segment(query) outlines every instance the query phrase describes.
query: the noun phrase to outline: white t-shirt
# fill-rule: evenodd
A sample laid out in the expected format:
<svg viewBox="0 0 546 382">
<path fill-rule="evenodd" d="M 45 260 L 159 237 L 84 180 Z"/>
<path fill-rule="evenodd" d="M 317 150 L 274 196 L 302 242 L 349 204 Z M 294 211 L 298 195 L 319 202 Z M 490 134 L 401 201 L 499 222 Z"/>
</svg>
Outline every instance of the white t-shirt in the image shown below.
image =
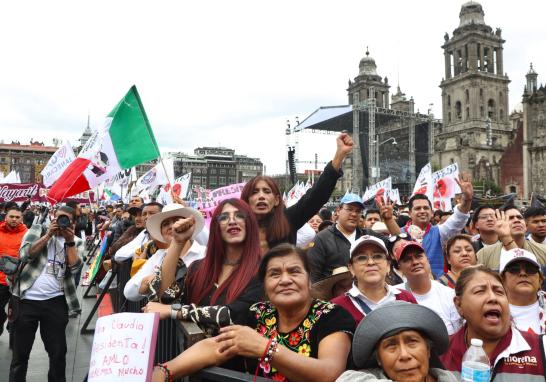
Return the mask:
<svg viewBox="0 0 546 382">
<path fill-rule="evenodd" d="M 515 324 L 518 329 L 522 331 L 527 332 L 531 330 L 536 334 L 540 334 L 541 330 L 540 327 L 540 323 L 539 319 L 540 309 L 538 299 L 534 304 L 526 306 L 517 306 L 509 304 L 511 315 Z"/>
<path fill-rule="evenodd" d="M 66 264 L 64 244 L 66 240 L 61 236 L 56 236 L 49 240 L 47 245 L 48 253 L 48 260 L 40 275 L 35 281 L 31 287 L 24 292 L 23 299 L 32 300 L 44 300 L 53 298 L 64 294 L 63 287 L 63 281 L 66 270 Z"/>
<path fill-rule="evenodd" d="M 418 304 L 425 306 L 437 313 L 444 322 L 446 326 L 449 335 L 454 334 L 462 325 L 462 320 L 456 309 L 453 301 L 455 294 L 453 289 L 443 285 L 434 280 L 431 280 L 431 289 L 425 295 L 420 295 L 415 293 L 406 287 L 406 283 L 396 285 L 395 288 L 408 290 L 413 294 Z"/>
<path fill-rule="evenodd" d="M 342 230 L 339 229 L 339 226 L 336 226 L 340 233 L 342 233 L 351 244 L 352 245 L 356 240 L 356 229 L 350 234 L 349 235 L 345 234 Z"/>
<path fill-rule="evenodd" d="M 166 254 L 166 249 L 158 249 L 155 254 L 150 257 L 142 266 L 138 271 L 126 284 L 124 290 L 124 294 L 127 299 L 131 301 L 139 301 L 147 296 L 139 294 L 139 290 L 143 279 L 147 276 L 157 273 L 160 269 L 161 265 Z M 205 257 L 206 251 L 206 247 L 202 246 L 196 241 L 194 241 L 187 254 L 182 258 L 187 268 L 192 262 Z"/>
<path fill-rule="evenodd" d="M 372 311 L 381 305 L 390 302 L 394 302 L 396 299 L 396 295 L 400 293 L 400 290 L 388 284 L 385 286 L 387 294 L 378 302 L 374 302 L 361 292 L 354 283 L 352 287 L 347 293 L 355 299 L 359 299 L 363 301 Z M 361 313 L 365 314 L 365 313 L 362 307 L 352 299 L 353 304 Z"/>
</svg>

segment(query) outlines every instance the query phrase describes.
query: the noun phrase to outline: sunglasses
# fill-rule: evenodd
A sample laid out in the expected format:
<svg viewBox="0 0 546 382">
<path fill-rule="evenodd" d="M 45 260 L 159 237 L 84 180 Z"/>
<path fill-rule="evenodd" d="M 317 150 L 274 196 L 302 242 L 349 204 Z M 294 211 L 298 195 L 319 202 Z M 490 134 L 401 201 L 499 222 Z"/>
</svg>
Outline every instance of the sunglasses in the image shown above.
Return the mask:
<svg viewBox="0 0 546 382">
<path fill-rule="evenodd" d="M 505 267 L 505 271 L 511 274 L 518 275 L 521 271 L 521 269 L 524 269 L 524 272 L 529 275 L 533 275 L 538 273 L 539 272 L 539 268 L 535 265 L 528 262 L 520 262 L 518 263 L 512 263 Z"/>
<path fill-rule="evenodd" d="M 410 238 L 408 234 L 403 232 L 397 235 L 392 235 L 387 239 L 392 243 L 393 243 L 397 241 L 398 239 L 402 239 L 409 240 Z"/>
</svg>

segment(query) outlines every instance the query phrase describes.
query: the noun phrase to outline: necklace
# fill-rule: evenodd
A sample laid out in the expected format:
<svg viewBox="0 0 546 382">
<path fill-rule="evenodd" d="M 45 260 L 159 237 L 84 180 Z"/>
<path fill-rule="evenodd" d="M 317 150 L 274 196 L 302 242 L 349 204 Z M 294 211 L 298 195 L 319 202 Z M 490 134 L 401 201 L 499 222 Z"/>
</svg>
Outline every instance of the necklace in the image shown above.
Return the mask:
<svg viewBox="0 0 546 382">
<path fill-rule="evenodd" d="M 236 260 L 230 260 L 226 258 L 223 261 L 223 265 L 234 266 L 240 264 L 241 260 L 240 258 Z"/>
</svg>

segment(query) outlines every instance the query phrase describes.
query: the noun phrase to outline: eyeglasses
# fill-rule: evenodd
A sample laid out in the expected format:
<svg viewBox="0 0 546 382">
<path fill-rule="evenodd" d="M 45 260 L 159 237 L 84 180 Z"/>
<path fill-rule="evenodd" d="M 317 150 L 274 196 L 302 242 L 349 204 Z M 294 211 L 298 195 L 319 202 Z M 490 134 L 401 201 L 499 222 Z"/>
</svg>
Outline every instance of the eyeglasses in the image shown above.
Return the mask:
<svg viewBox="0 0 546 382">
<path fill-rule="evenodd" d="M 538 273 L 539 272 L 539 268 L 535 265 L 528 262 L 516 262 L 506 266 L 504 270 L 509 273 L 516 275 L 520 273 L 522 268 L 523 270 L 524 268 L 524 272 L 529 275 L 533 275 Z"/>
<path fill-rule="evenodd" d="M 345 206 L 341 209 L 343 209 L 349 213 L 352 214 L 361 214 L 362 212 L 362 208 L 354 207 Z"/>
<path fill-rule="evenodd" d="M 496 218 L 494 214 L 486 214 L 478 216 L 478 220 L 486 220 L 490 219 L 495 220 Z"/>
<path fill-rule="evenodd" d="M 399 239 L 405 239 L 409 240 L 410 238 L 408 234 L 403 232 L 397 235 L 392 235 L 387 239 L 392 243 L 393 243 L 397 241 Z"/>
<path fill-rule="evenodd" d="M 355 257 L 354 257 L 353 261 L 355 262 L 365 264 L 363 263 L 368 263 L 370 259 L 374 262 L 372 263 L 378 263 L 384 260 L 386 260 L 386 255 L 382 253 L 378 253 L 374 254 L 370 255 L 372 256 L 366 255 L 359 255 Z"/>
<path fill-rule="evenodd" d="M 230 213 L 222 213 L 218 215 L 216 219 L 219 224 L 224 225 L 228 224 L 229 221 L 233 218 L 233 219 L 236 223 L 240 223 L 245 221 L 247 217 L 247 216 L 244 212 L 236 211 L 238 212 Z"/>
</svg>

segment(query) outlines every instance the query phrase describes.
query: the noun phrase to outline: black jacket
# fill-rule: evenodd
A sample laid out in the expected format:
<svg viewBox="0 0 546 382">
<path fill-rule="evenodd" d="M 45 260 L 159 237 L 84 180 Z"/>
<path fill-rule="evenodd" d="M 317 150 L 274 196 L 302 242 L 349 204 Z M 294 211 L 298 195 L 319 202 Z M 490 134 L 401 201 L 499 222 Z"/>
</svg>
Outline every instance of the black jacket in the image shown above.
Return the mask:
<svg viewBox="0 0 546 382">
<path fill-rule="evenodd" d="M 320 232 L 316 235 L 312 243 L 309 244 L 308 257 L 311 273 L 311 280 L 313 283 L 330 276 L 335 268 L 348 265 L 350 258 L 350 250 L 351 244 L 347 238 L 340 232 L 334 224 Z M 375 233 L 368 229 L 362 230 L 357 227 L 355 240 L 364 235 L 370 235 L 380 237 Z"/>
<path fill-rule="evenodd" d="M 330 161 L 325 167 L 323 172 L 315 183 L 300 199 L 295 205 L 285 209 L 285 215 L 290 225 L 290 231 L 289 236 L 277 241 L 272 241 L 268 242 L 269 248 L 272 248 L 278 244 L 287 242 L 296 245 L 297 239 L 297 231 L 313 216 L 318 213 L 325 203 L 327 203 L 331 195 L 335 188 L 338 179 L 343 175 L 343 171 L 336 171 Z"/>
</svg>

